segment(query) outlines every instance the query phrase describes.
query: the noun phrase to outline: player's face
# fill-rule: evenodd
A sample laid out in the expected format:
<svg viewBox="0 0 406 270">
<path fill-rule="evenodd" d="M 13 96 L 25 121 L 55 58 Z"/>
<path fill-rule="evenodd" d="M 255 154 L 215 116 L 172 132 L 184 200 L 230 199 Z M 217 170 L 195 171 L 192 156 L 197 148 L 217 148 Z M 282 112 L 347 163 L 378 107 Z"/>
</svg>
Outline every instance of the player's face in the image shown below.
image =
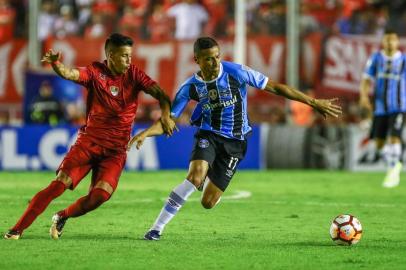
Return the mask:
<svg viewBox="0 0 406 270">
<path fill-rule="evenodd" d="M 132 47 L 130 46 L 122 46 L 120 47 L 112 48 L 108 56 L 109 68 L 112 69 L 113 73 L 120 74 L 122 74 L 126 72 L 129 67 L 131 63 L 132 51 Z"/>
<path fill-rule="evenodd" d="M 383 38 L 383 43 L 382 41 L 383 48 L 385 51 L 389 51 L 392 52 L 397 50 L 398 49 L 399 41 L 398 36 L 395 34 L 385 34 Z"/>
<path fill-rule="evenodd" d="M 219 48 L 220 47 L 216 46 L 211 48 L 202 50 L 196 55 L 195 56 L 195 61 L 199 66 L 202 73 L 204 79 L 206 80 L 210 80 L 215 79 L 218 75 L 220 68 L 220 53 Z"/>
</svg>

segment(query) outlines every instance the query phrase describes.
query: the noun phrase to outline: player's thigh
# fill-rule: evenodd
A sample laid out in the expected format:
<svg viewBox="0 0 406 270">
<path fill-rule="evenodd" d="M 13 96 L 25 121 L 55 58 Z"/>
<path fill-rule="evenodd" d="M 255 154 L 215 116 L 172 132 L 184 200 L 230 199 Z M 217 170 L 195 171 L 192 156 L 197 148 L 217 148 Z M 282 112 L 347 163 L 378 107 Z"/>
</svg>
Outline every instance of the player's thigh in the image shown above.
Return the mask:
<svg viewBox="0 0 406 270">
<path fill-rule="evenodd" d="M 192 183 L 197 187 L 199 187 L 203 182 L 206 176 L 209 169 L 209 163 L 205 160 L 192 160 L 189 165 L 189 168 L 188 173 L 186 179 L 190 181 Z"/>
<path fill-rule="evenodd" d="M 203 131 L 198 131 L 195 135 L 195 139 L 190 161 L 189 171 L 188 172 L 187 179 L 192 182 L 195 186 L 199 186 L 205 178 L 207 174 L 208 169 L 216 158 L 216 142 L 212 133 Z"/>
<path fill-rule="evenodd" d="M 119 179 L 123 170 L 125 166 L 126 158 L 126 153 L 117 153 L 106 157 L 93 166 L 93 170 L 92 183 L 94 184 L 93 188 L 99 188 L 103 189 L 111 194 L 112 194 L 118 185 Z"/>
<path fill-rule="evenodd" d="M 65 185 L 71 189 L 74 189 L 80 182 L 89 172 L 91 169 L 92 152 L 92 148 L 96 147 L 95 145 L 91 145 L 89 142 L 78 140 L 70 149 L 59 166 L 57 170 L 57 180 L 62 181 Z"/>
<path fill-rule="evenodd" d="M 245 141 L 224 139 L 222 143 L 222 147 L 218 151 L 216 158 L 212 164 L 208 172 L 208 176 L 212 183 L 224 192 L 228 186 L 232 179 L 237 169 L 239 163 L 245 156 L 247 148 L 247 142 Z"/>
<path fill-rule="evenodd" d="M 388 134 L 389 130 L 390 122 L 389 123 L 390 119 L 389 116 L 384 115 L 382 116 L 374 116 L 373 121 L 372 129 L 371 134 L 371 138 L 375 139 L 384 140 L 385 140 Z"/>
<path fill-rule="evenodd" d="M 208 181 L 205 185 L 201 202 L 204 208 L 209 209 L 213 208 L 219 201 L 224 192 L 218 187 L 217 187 L 209 178 L 205 180 Z"/>
<path fill-rule="evenodd" d="M 400 113 L 392 115 L 389 118 L 389 130 L 388 135 L 391 143 L 399 143 L 402 141 L 400 140 L 402 133 L 403 129 L 405 120 L 405 114 L 403 113 Z"/>
</svg>

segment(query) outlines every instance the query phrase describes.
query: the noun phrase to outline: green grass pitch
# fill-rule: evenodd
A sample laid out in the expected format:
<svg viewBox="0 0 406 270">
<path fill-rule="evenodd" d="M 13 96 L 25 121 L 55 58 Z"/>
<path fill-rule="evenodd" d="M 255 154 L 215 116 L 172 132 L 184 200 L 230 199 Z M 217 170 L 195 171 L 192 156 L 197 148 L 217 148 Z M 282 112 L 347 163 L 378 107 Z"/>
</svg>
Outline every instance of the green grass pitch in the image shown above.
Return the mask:
<svg viewBox="0 0 406 270">
<path fill-rule="evenodd" d="M 62 238 L 56 241 L 50 239 L 48 233 L 52 215 L 86 193 L 89 182 L 87 177 L 74 192 L 68 191 L 52 203 L 24 234 L 21 240 L 15 241 L 0 240 L 0 269 L 223 269 L 406 269 L 406 182 L 394 189 L 381 189 L 382 173 L 357 173 L 326 171 L 295 171 L 241 171 L 237 173 L 219 205 L 209 211 L 200 206 L 199 199 L 201 193 L 196 192 L 166 229 L 160 242 L 149 242 L 140 239 L 155 219 L 171 189 L 185 178 L 185 171 L 135 172 L 124 172 L 117 190 L 113 197 L 100 208 L 84 216 L 68 220 Z M 51 172 L 38 173 L 32 172 L 0 172 L 0 228 L 3 233 L 12 226 L 25 208 L 29 199 L 55 177 Z M 358 245 L 350 247 L 336 246 L 329 237 L 330 222 L 339 213 L 349 213 L 358 217 L 363 225 L 363 237 Z"/>
</svg>

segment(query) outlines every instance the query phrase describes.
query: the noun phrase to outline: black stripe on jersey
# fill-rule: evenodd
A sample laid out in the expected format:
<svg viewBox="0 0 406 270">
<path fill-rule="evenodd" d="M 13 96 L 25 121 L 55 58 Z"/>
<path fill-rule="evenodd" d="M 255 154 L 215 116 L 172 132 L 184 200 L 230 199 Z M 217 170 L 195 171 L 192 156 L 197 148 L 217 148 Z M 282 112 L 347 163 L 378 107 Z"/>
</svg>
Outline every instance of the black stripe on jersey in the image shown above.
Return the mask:
<svg viewBox="0 0 406 270">
<path fill-rule="evenodd" d="M 211 114 L 210 118 L 211 126 L 214 130 L 219 131 L 221 130 L 222 114 L 223 109 L 222 106 L 218 106 L 220 103 L 219 90 L 218 92 L 216 81 L 208 83 L 206 83 L 206 87 L 208 92 L 208 97 L 210 104 L 211 106 L 212 104 Z"/>
<path fill-rule="evenodd" d="M 237 102 L 234 104 L 233 115 L 233 136 L 237 137 L 241 137 L 243 135 L 242 133 L 242 129 L 244 121 L 243 117 L 242 108 L 243 104 L 241 94 L 239 88 L 240 84 L 239 83 L 235 78 L 230 75 L 228 75 L 228 79 L 232 96 L 237 98 Z"/>
<path fill-rule="evenodd" d="M 189 90 L 189 95 L 190 99 L 191 99 L 195 101 L 199 102 L 199 97 L 195 84 L 191 84 Z"/>
<path fill-rule="evenodd" d="M 397 98 L 398 108 L 401 109 L 402 107 L 402 98 L 401 87 L 403 72 L 404 74 L 405 62 L 406 61 L 404 58 L 403 60 L 400 67 L 399 72 L 399 79 L 397 85 Z"/>
<path fill-rule="evenodd" d="M 389 59 L 386 63 L 386 68 L 384 72 L 385 77 L 384 78 L 383 86 L 384 90 L 383 96 L 384 100 L 384 111 L 387 112 L 388 110 L 388 96 L 387 98 L 388 93 L 389 81 L 389 77 L 388 75 L 390 74 L 392 67 L 392 61 L 390 60 Z"/>
</svg>

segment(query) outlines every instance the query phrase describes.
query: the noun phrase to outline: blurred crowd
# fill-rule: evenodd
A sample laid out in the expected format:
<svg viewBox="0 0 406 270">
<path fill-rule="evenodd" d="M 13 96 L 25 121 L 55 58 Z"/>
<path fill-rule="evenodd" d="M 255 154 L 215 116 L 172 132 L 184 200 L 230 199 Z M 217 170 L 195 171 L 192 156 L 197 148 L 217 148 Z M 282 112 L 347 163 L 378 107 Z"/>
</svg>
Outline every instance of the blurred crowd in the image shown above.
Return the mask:
<svg viewBox="0 0 406 270">
<path fill-rule="evenodd" d="M 41 0 L 39 18 L 39 38 L 43 41 L 50 37 L 63 39 L 67 37 L 74 36 L 90 39 L 104 38 L 114 30 L 130 36 L 136 40 L 158 41 L 169 40 L 191 40 L 202 35 L 209 35 L 219 38 L 225 38 L 234 36 L 234 0 L 70 0 Z M 382 35 L 385 28 L 390 27 L 402 36 L 406 36 L 406 0 L 300 0 L 300 34 L 305 35 L 316 31 L 326 36 L 334 34 L 365 34 Z M 286 0 L 248 0 L 247 7 L 248 33 L 255 35 L 286 35 Z M 265 103 L 258 106 L 249 106 L 251 122 L 286 123 L 308 126 L 321 122 L 319 116 L 306 106 L 292 102 L 288 104 L 281 102 L 269 104 Z M 28 38 L 28 10 L 29 0 L 0 0 L 0 44 L 14 38 Z M 355 101 L 341 102 L 344 107 L 344 117 L 334 121 L 349 123 L 360 121 L 361 116 Z M 159 110 L 155 105 L 141 106 L 137 117 L 143 123 L 159 118 Z M 193 107 L 190 106 L 180 121 L 186 123 Z M 67 123 L 71 121 L 69 114 L 66 110 L 62 115 Z M 0 123 L 7 121 L 7 116 L 0 114 Z M 74 123 L 81 124 L 85 119 L 79 117 Z M 308 93 L 312 95 L 312 89 L 307 89 Z"/>
<path fill-rule="evenodd" d="M 228 0 L 89 0 L 42 0 L 39 17 L 39 36 L 42 41 L 50 36 L 60 38 L 71 36 L 79 36 L 85 38 L 101 38 L 113 31 L 118 31 L 137 39 L 157 41 L 171 39 L 192 39 L 203 34 L 211 35 L 217 37 L 231 37 L 234 33 L 234 0 Z M 406 35 L 406 0 L 300 0 L 300 27 L 303 34 L 315 31 L 323 32 L 327 34 L 381 34 L 385 27 L 389 26 L 401 35 Z M 286 31 L 286 0 L 248 0 L 247 5 L 248 33 L 262 35 L 284 35 Z M 0 0 L 0 42 L 15 37 L 27 37 L 28 0 Z"/>
</svg>

